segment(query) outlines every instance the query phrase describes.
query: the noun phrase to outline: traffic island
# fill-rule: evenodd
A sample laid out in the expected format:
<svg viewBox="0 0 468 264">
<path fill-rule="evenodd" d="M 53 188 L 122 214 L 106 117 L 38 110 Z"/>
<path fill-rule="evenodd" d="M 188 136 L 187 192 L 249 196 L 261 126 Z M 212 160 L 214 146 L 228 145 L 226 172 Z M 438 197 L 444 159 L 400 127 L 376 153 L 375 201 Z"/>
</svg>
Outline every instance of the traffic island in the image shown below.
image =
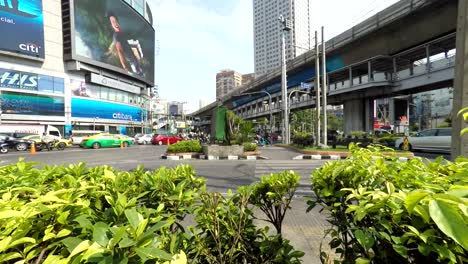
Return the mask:
<svg viewBox="0 0 468 264">
<path fill-rule="evenodd" d="M 227 146 L 215 145 L 204 145 L 202 153 L 186 152 L 168 152 L 160 157 L 163 159 L 172 160 L 188 160 L 192 159 L 213 160 L 248 160 L 267 159 L 261 156 L 261 152 L 257 150 L 253 151 L 244 151 L 244 146 L 236 145 Z"/>
<path fill-rule="evenodd" d="M 335 160 L 339 160 L 344 159 L 351 155 L 351 151 L 345 148 L 333 149 L 324 149 L 306 148 L 302 148 L 295 146 L 283 144 L 278 144 L 275 146 L 286 148 L 297 152 L 303 154 L 293 158 L 294 160 L 301 159 L 322 160 L 326 159 Z M 415 157 L 413 152 L 404 151 L 406 152 L 398 151 L 390 151 L 386 152 L 382 152 L 383 155 L 389 157 L 398 157 L 400 161 L 411 159 Z"/>
</svg>

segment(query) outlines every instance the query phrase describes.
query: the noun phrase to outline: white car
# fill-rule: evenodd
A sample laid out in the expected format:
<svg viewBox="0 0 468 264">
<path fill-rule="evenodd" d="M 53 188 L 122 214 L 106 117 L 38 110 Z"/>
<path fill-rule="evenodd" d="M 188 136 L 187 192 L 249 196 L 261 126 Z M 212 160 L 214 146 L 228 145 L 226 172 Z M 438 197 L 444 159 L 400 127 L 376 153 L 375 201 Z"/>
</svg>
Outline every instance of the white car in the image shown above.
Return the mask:
<svg viewBox="0 0 468 264">
<path fill-rule="evenodd" d="M 409 145 L 409 150 L 421 150 L 430 151 L 445 152 L 450 153 L 451 149 L 451 142 L 452 128 L 437 128 L 435 129 L 430 129 L 422 131 L 413 136 L 408 137 Z M 395 141 L 395 147 L 401 150 L 403 149 L 403 138 L 400 138 Z"/>
<path fill-rule="evenodd" d="M 142 144 L 146 145 L 151 143 L 152 141 L 152 137 L 154 137 L 150 134 L 145 134 L 143 135 L 138 137 L 137 142 L 138 144 Z"/>
</svg>

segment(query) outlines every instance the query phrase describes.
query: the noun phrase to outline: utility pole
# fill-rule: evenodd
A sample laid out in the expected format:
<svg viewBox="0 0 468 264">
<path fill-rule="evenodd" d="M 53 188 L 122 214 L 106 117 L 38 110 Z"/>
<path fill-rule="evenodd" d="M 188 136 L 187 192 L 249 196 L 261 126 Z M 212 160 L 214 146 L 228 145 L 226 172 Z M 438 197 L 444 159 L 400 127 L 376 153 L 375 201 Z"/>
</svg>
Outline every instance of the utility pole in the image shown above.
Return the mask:
<svg viewBox="0 0 468 264">
<path fill-rule="evenodd" d="M 282 55 L 281 66 L 282 64 L 281 85 L 282 96 L 283 112 L 283 126 L 282 133 L 285 145 L 290 143 L 288 135 L 289 135 L 288 131 L 289 125 L 288 105 L 287 98 L 287 73 L 285 43 L 285 33 L 291 30 L 291 28 L 288 24 L 288 20 L 281 15 L 280 15 L 279 19 L 282 24 L 282 35 L 281 39 L 282 49 L 281 48 Z"/>
<path fill-rule="evenodd" d="M 320 61 L 319 57 L 318 40 L 318 33 L 319 32 L 315 31 L 315 72 L 316 70 L 315 78 L 315 82 L 314 86 L 316 91 L 315 103 L 316 107 L 316 145 L 318 146 L 320 143 L 321 136 L 320 115 Z"/>
<path fill-rule="evenodd" d="M 468 107 L 468 76 L 467 72 L 468 68 L 468 63 L 467 59 L 468 55 L 468 1 L 460 0 L 458 3 L 458 15 L 456 39 L 456 46 L 455 75 L 454 82 L 452 123 L 453 127 L 452 132 L 452 146 L 451 158 L 453 160 L 459 156 L 468 157 L 468 135 L 461 136 L 460 132 L 462 129 L 467 127 L 466 123 L 461 115 L 457 115 L 459 111 L 465 107 Z"/>
<path fill-rule="evenodd" d="M 327 147 L 327 81 L 326 60 L 326 50 L 324 34 L 324 26 L 321 27 L 322 41 L 322 75 L 323 95 L 322 93 L 323 99 L 323 145 Z"/>
</svg>

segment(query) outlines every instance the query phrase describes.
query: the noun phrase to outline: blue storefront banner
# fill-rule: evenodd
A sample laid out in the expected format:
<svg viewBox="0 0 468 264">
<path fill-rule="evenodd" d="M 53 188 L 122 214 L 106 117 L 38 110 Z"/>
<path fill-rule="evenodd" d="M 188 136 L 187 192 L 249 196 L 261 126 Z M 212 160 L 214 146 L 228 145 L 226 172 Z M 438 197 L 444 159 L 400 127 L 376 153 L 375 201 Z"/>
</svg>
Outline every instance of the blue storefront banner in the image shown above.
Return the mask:
<svg viewBox="0 0 468 264">
<path fill-rule="evenodd" d="M 109 119 L 123 121 L 129 121 L 138 122 L 142 121 L 142 116 L 145 116 L 145 111 L 138 107 L 109 102 L 99 101 L 81 98 L 72 98 L 71 104 L 72 112 L 72 117 L 81 118 L 92 118 Z"/>
<path fill-rule="evenodd" d="M 1 102 L 1 109 L 4 114 L 34 115 L 60 116 L 64 116 L 64 98 L 62 97 L 49 96 L 11 92 L 3 91 L 0 96 Z"/>
<path fill-rule="evenodd" d="M 0 33 L 2 36 L 0 43 L 0 49 L 14 53 L 18 53 L 29 56 L 41 58 L 44 58 L 44 30 L 43 21 L 42 0 L 0 0 Z"/>
</svg>

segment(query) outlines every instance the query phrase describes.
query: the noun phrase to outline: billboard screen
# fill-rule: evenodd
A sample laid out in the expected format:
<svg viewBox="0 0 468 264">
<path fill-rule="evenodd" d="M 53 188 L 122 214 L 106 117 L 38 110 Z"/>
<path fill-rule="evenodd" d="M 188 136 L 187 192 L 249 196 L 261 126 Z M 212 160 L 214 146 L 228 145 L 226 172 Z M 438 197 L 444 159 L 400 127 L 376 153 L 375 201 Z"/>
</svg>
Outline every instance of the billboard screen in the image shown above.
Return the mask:
<svg viewBox="0 0 468 264">
<path fill-rule="evenodd" d="M 43 23 L 42 0 L 0 0 L 0 33 L 2 36 L 0 43 L 0 50 L 11 52 L 38 58 L 44 58 L 44 34 Z"/>
<path fill-rule="evenodd" d="M 127 4 L 121 0 L 73 0 L 73 26 L 72 30 L 74 34 L 73 43 L 73 51 L 72 58 L 76 60 L 84 62 L 123 73 L 146 82 L 150 84 L 154 84 L 154 43 L 155 41 L 154 30 L 148 22 Z"/>
<path fill-rule="evenodd" d="M 100 101 L 91 100 L 82 98 L 72 98 L 71 104 L 72 106 L 72 117 L 85 118 L 95 118 L 116 120 L 120 121 L 124 121 L 141 122 L 146 113 L 142 109 L 135 106 L 132 106 L 115 103 Z"/>
</svg>

